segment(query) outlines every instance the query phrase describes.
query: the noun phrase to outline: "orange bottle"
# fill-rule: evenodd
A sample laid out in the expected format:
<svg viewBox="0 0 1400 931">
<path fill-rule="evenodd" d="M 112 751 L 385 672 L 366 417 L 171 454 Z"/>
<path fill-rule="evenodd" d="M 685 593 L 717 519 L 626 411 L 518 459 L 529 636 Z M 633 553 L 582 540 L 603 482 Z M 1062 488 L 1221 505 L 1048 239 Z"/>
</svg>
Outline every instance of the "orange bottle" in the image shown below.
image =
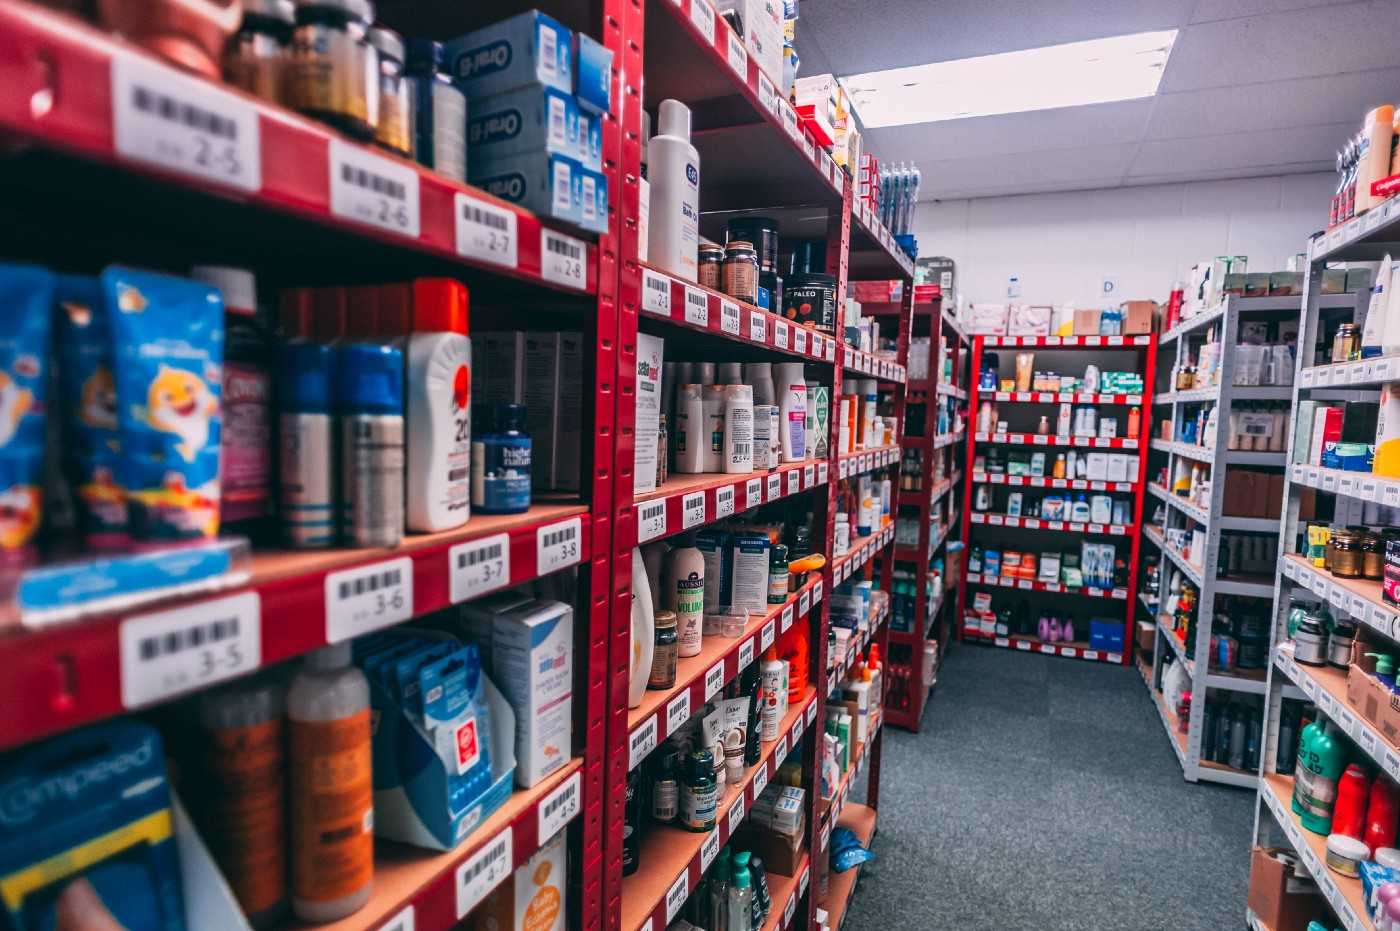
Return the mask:
<svg viewBox="0 0 1400 931">
<path fill-rule="evenodd" d="M 1141 410 L 1137 407 L 1133 407 L 1129 412 L 1127 424 L 1127 438 L 1134 439 L 1138 438 L 1141 424 Z"/>
</svg>

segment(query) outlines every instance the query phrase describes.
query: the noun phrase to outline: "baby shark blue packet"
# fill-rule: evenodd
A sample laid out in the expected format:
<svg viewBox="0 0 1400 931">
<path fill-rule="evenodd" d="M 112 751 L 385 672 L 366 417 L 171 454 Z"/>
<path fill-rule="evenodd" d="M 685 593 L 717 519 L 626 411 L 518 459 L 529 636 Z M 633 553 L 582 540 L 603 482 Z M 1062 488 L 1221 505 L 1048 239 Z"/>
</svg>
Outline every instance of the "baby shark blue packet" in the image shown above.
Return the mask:
<svg viewBox="0 0 1400 931">
<path fill-rule="evenodd" d="M 44 364 L 50 353 L 51 312 L 54 274 L 40 267 L 0 264 L 0 555 L 16 555 L 30 544 L 41 523 L 45 452 L 45 398 L 48 376 Z"/>
<path fill-rule="evenodd" d="M 224 339 L 223 302 L 217 289 L 186 279 L 112 265 L 101 274 L 111 332 L 121 453 L 117 478 L 127 495 L 131 536 L 140 542 L 214 538 L 218 533 L 219 499 L 220 404 Z"/>
</svg>

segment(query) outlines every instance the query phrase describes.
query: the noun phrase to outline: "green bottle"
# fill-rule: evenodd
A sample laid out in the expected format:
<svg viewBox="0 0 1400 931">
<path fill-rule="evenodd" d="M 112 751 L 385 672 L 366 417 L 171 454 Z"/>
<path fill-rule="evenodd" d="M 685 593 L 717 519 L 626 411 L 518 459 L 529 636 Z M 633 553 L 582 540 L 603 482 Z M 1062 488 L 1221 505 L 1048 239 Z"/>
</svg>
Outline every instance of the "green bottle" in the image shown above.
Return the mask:
<svg viewBox="0 0 1400 931">
<path fill-rule="evenodd" d="M 1315 721 L 1303 730 L 1295 773 L 1295 784 L 1291 808 L 1298 815 L 1304 828 L 1324 836 L 1330 832 L 1337 791 L 1338 780 L 1346 765 L 1346 753 L 1342 742 L 1333 735 L 1333 725 L 1329 722 L 1320 725 Z"/>
</svg>

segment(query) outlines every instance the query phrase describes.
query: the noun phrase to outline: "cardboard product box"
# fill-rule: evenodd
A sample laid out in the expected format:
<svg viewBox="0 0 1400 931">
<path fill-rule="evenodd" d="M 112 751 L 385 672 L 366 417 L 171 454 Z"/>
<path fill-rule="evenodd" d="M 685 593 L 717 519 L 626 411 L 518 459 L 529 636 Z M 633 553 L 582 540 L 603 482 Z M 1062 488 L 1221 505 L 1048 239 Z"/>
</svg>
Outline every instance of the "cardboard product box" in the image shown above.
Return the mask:
<svg viewBox="0 0 1400 931">
<path fill-rule="evenodd" d="M 477 403 L 494 404 L 498 403 L 515 404 L 523 403 L 525 360 L 525 335 L 523 331 L 486 331 L 471 334 L 473 350 L 472 383 L 472 398 Z"/>
<path fill-rule="evenodd" d="M 1223 503 L 1222 507 L 1223 513 L 1229 516 L 1246 517 L 1254 517 L 1263 516 L 1261 512 L 1268 485 L 1266 480 L 1261 490 L 1258 479 L 1259 473 L 1241 469 L 1226 470 Z"/>
<path fill-rule="evenodd" d="M 1272 931 L 1306 931 L 1310 922 L 1315 921 L 1330 924 L 1330 912 L 1315 883 L 1308 879 L 1296 878 L 1292 864 L 1296 861 L 1296 854 L 1290 850 L 1255 847 L 1252 853 L 1249 890 L 1247 901 L 1248 907 L 1263 924 Z"/>
<path fill-rule="evenodd" d="M 1310 446 L 1307 462 L 1312 465 L 1321 465 L 1323 453 L 1330 451 L 1340 441 L 1344 416 L 1344 408 L 1340 406 L 1320 406 L 1315 409 L 1310 438 Z"/>
<path fill-rule="evenodd" d="M 572 31 L 552 18 L 533 9 L 445 42 L 444 49 L 447 72 L 470 99 L 531 84 L 553 87 L 570 94 L 574 91 L 572 60 L 573 44 Z"/>
<path fill-rule="evenodd" d="M 1009 311 L 1007 331 L 1008 335 L 1029 336 L 1049 336 L 1052 308 L 1048 305 L 1034 305 L 1012 304 Z"/>
<path fill-rule="evenodd" d="M 787 100 L 789 89 L 783 82 L 783 4 L 767 0 L 721 0 L 715 6 L 717 15 L 735 11 L 744 25 L 744 45 L 749 55 L 777 89 L 780 97 Z"/>
<path fill-rule="evenodd" d="M 1096 308 L 1075 308 L 1073 312 L 1073 335 L 1100 335 L 1101 311 Z"/>
<path fill-rule="evenodd" d="M 932 284 L 937 285 L 941 288 L 942 293 L 952 295 L 955 291 L 955 283 L 956 265 L 953 259 L 946 256 L 920 257 L 916 262 L 915 269 L 916 281 L 922 284 Z"/>
<path fill-rule="evenodd" d="M 575 34 L 575 55 L 574 66 L 576 79 L 575 84 L 578 105 L 588 111 L 601 117 L 611 110 L 611 74 L 613 55 L 612 50 L 582 32 Z"/>
<path fill-rule="evenodd" d="M 973 335 L 1006 335 L 1008 323 L 1008 307 L 1002 304 L 975 303 L 970 305 L 970 316 L 968 328 L 969 333 Z"/>
<path fill-rule="evenodd" d="M 735 850 L 750 850 L 761 859 L 767 872 L 789 877 L 797 875 L 805 846 L 802 830 L 791 838 L 778 833 L 759 828 L 752 824 L 745 822 L 732 844 Z M 828 856 L 812 857 L 816 871 L 815 860 L 826 861 Z"/>
<path fill-rule="evenodd" d="M 658 445 L 655 441 L 659 431 L 659 421 L 662 408 L 661 381 L 664 352 L 664 339 L 639 332 L 637 347 L 637 371 L 635 409 L 635 436 L 652 438 L 651 442 L 636 442 L 634 449 L 634 494 L 657 489 Z"/>
<path fill-rule="evenodd" d="M 492 632 L 492 678 L 504 692 L 515 713 L 516 783 L 523 788 L 530 788 L 567 763 L 572 751 L 573 609 L 562 602 L 539 600 L 495 617 Z"/>
<path fill-rule="evenodd" d="M 1294 271 L 1269 273 L 1269 296 L 1281 296 L 1302 295 L 1303 276 L 1302 272 Z"/>
<path fill-rule="evenodd" d="M 588 131 L 589 120 L 581 122 L 579 105 L 573 94 L 555 88 L 530 85 L 473 100 L 467 123 L 467 139 L 473 158 L 490 162 L 506 156 L 543 151 L 572 158 L 596 171 L 601 169 L 601 163 L 590 164 L 590 147 L 585 135 Z"/>
<path fill-rule="evenodd" d="M 1347 676 L 1347 700 L 1350 706 L 1378 729 L 1391 744 L 1400 746 L 1400 696 L 1395 695 L 1375 678 L 1375 658 L 1366 654 L 1386 651 L 1387 645 L 1362 628 L 1353 642 L 1351 658 Z"/>
<path fill-rule="evenodd" d="M 1153 623 L 1146 621 L 1136 621 L 1136 644 L 1140 651 L 1150 652 L 1155 648 L 1156 628 Z"/>
<path fill-rule="evenodd" d="M 603 232 L 606 223 L 608 190 L 606 175 L 587 168 L 576 158 L 541 150 L 489 159 L 472 158 L 469 165 L 468 178 L 471 184 L 482 188 L 493 195 L 542 215 L 595 232 Z"/>
<path fill-rule="evenodd" d="M 1153 332 L 1158 309 L 1157 302 L 1148 300 L 1132 300 L 1124 302 L 1121 306 L 1122 318 L 1122 335 L 1145 335 Z"/>
<path fill-rule="evenodd" d="M 565 842 L 566 832 L 561 831 L 541 846 L 539 850 L 492 891 L 472 912 L 468 920 L 471 931 L 564 931 L 566 923 L 567 846 Z"/>
<path fill-rule="evenodd" d="M 525 354 L 526 378 L 524 389 L 524 401 L 532 442 L 532 488 L 537 490 L 576 491 L 580 489 L 583 370 L 583 341 L 580 333 L 558 331 L 554 332 L 529 332 L 525 334 Z"/>
</svg>

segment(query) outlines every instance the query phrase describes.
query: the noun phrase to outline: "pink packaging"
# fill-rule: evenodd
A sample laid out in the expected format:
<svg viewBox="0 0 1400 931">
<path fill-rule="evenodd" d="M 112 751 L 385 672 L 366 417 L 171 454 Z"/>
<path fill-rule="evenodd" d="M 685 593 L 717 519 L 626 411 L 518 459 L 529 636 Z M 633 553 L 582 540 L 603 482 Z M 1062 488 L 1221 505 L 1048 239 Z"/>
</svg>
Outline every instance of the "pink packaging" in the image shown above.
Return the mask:
<svg viewBox="0 0 1400 931">
<path fill-rule="evenodd" d="M 974 335 L 1006 335 L 1008 323 L 1008 310 L 1005 304 L 981 304 L 975 303 L 970 305 L 967 326 L 968 331 Z"/>
<path fill-rule="evenodd" d="M 1047 305 L 1035 305 L 1011 304 L 1009 311 L 1006 335 L 1025 336 L 1049 336 L 1052 308 Z"/>
</svg>

